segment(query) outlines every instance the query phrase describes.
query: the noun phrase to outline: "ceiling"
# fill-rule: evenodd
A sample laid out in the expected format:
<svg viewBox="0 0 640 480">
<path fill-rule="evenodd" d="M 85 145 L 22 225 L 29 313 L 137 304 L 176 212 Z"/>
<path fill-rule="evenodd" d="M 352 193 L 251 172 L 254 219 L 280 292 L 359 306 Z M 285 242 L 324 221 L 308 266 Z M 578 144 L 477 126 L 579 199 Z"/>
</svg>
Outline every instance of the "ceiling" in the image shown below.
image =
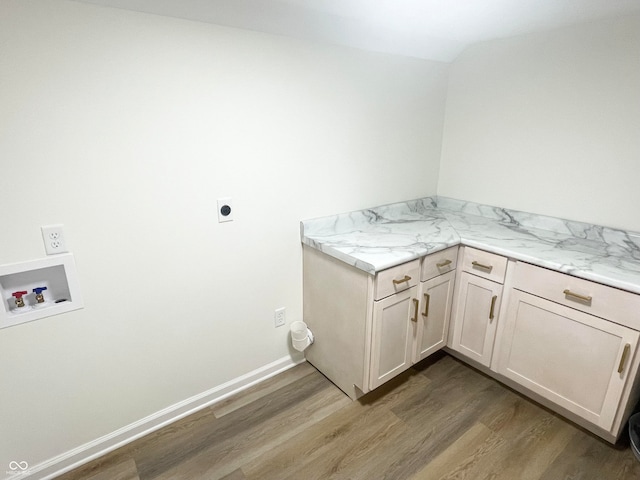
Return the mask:
<svg viewBox="0 0 640 480">
<path fill-rule="evenodd" d="M 464 49 L 473 43 L 601 19 L 640 13 L 640 0 L 75 0 L 83 2 L 276 34 L 376 51 L 450 62 Z"/>
</svg>

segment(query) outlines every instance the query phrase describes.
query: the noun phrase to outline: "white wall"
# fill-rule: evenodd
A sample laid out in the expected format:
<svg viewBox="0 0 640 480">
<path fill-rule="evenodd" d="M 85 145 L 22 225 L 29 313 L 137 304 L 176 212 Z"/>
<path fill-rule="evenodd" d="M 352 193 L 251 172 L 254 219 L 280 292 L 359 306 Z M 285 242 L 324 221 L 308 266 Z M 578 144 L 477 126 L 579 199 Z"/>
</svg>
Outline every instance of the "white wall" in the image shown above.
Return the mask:
<svg viewBox="0 0 640 480">
<path fill-rule="evenodd" d="M 0 331 L 0 473 L 12 459 L 36 464 L 160 410 L 290 354 L 287 328 L 273 329 L 273 309 L 287 306 L 288 322 L 301 318 L 301 252 L 298 221 L 302 219 L 436 194 L 447 72 L 444 64 L 311 44 L 274 36 L 58 0 L 2 0 L 0 6 L 0 197 L 4 214 L 0 230 L 0 265 L 45 256 L 39 226 L 63 222 L 69 247 L 75 253 L 86 309 Z M 216 198 L 233 196 L 236 221 L 217 224 Z"/>
<path fill-rule="evenodd" d="M 620 20 L 602 22 L 478 44 L 465 51 L 451 66 L 438 194 L 488 204 L 639 231 L 640 179 L 640 16 Z"/>
</svg>

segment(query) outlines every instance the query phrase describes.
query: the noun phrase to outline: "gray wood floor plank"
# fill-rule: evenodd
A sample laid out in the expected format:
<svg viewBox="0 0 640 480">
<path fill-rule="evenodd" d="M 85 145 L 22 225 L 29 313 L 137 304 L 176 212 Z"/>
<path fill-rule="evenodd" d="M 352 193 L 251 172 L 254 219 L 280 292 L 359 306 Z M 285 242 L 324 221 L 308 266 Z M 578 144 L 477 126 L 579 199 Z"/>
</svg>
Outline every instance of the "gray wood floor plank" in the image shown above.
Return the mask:
<svg viewBox="0 0 640 480">
<path fill-rule="evenodd" d="M 421 391 L 428 386 L 429 381 L 424 377 L 408 371 L 357 402 L 352 402 L 329 417 L 294 437 L 277 449 L 267 452 L 242 468 L 249 478 L 295 478 L 298 474 L 322 476 L 337 475 L 339 470 L 343 470 L 359 458 L 365 457 L 371 447 L 390 442 L 407 427 L 388 410 L 412 392 Z M 326 472 L 327 458 L 334 458 L 340 456 L 340 467 L 337 462 L 329 468 L 334 472 Z M 367 427 L 380 422 L 383 428 L 371 432 Z M 359 430 L 364 430 L 364 439 L 359 436 Z M 307 466 L 314 462 L 313 468 Z"/>
<path fill-rule="evenodd" d="M 68 473 L 58 477 L 61 480 L 73 480 L 77 479 L 90 480 L 139 480 L 137 469 L 134 459 L 125 455 L 108 455 Z"/>
<path fill-rule="evenodd" d="M 322 376 L 316 372 L 313 376 L 303 378 L 282 389 L 276 397 L 267 396 L 218 419 L 218 422 L 227 424 L 221 429 L 212 431 L 206 440 L 199 442 L 198 449 L 186 456 L 160 468 L 151 455 L 147 468 L 139 464 L 140 476 L 141 480 L 173 480 L 199 478 L 215 479 L 231 473 L 264 452 L 274 449 L 289 438 L 306 429 L 323 418 L 331 415 L 335 410 L 351 403 L 349 399 Z M 262 408 L 255 408 L 258 403 Z"/>
<path fill-rule="evenodd" d="M 578 427 L 448 355 L 440 354 L 421 363 L 354 403 L 307 363 L 303 364 L 134 442 L 61 477 L 65 480 L 215 480 L 303 480 L 326 479 L 373 480 L 385 479 L 440 480 L 640 480 L 640 465 L 626 445 L 613 446 Z"/>
<path fill-rule="evenodd" d="M 306 362 L 266 380 L 224 400 L 215 404 L 211 408 L 216 417 L 221 417 L 251 403 L 256 400 L 272 393 L 308 375 L 317 373 L 313 366 Z"/>
<path fill-rule="evenodd" d="M 577 431 L 564 450 L 547 469 L 540 478 L 540 480 L 554 480 L 558 479 L 575 480 L 599 480 L 603 478 L 610 478 L 620 480 L 640 479 L 640 463 L 633 458 L 628 448 L 624 449 L 614 448 L 602 440 L 586 434 L 581 431 Z M 607 477 L 603 477 L 603 472 L 607 472 Z"/>
<path fill-rule="evenodd" d="M 491 461 L 491 457 L 497 447 L 504 443 L 504 440 L 494 433 L 491 429 L 480 423 L 476 423 L 470 429 L 465 432 L 435 458 L 412 476 L 410 480 L 416 480 L 475 479 L 479 469 L 478 465 L 487 460 Z"/>
<path fill-rule="evenodd" d="M 221 480 L 246 480 L 246 478 L 243 473 L 241 469 L 238 469 L 221 478 Z"/>
</svg>

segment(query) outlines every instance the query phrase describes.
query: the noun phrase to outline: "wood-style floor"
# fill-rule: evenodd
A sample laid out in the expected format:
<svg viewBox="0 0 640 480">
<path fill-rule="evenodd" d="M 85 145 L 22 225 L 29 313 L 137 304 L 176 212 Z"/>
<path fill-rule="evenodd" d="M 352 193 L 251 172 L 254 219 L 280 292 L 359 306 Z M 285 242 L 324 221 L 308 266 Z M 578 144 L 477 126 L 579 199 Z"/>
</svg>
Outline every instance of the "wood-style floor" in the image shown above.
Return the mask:
<svg viewBox="0 0 640 480">
<path fill-rule="evenodd" d="M 59 478 L 66 480 L 224 479 L 228 480 L 257 479 L 262 480 L 367 479 L 574 480 L 640 479 L 640 464 L 626 445 L 611 446 L 446 354 L 429 359 L 354 403 L 307 363 L 303 364 L 130 444 Z"/>
</svg>

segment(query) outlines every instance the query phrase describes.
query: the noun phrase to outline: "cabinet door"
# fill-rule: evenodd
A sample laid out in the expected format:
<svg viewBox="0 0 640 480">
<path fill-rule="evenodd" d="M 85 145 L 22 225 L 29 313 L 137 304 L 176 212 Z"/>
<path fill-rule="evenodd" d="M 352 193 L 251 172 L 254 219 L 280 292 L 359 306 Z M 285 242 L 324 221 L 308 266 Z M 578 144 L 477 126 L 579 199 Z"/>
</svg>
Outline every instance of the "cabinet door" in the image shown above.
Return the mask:
<svg viewBox="0 0 640 480">
<path fill-rule="evenodd" d="M 606 430 L 611 430 L 636 349 L 639 335 L 636 331 L 573 309 L 514 289 L 507 308 L 498 361 L 498 372 Z"/>
<path fill-rule="evenodd" d="M 417 298 L 417 285 L 407 290 L 375 302 L 373 310 L 373 331 L 371 360 L 370 390 L 375 388 L 407 369 L 411 364 L 411 350 L 416 331 L 419 306 Z"/>
<path fill-rule="evenodd" d="M 460 282 L 456 300 L 453 341 L 452 348 L 485 366 L 489 366 L 491 362 L 502 290 L 502 285 L 492 281 L 464 272 L 460 275 Z"/>
<path fill-rule="evenodd" d="M 425 358 L 436 351 L 445 346 L 449 324 L 455 275 L 455 270 L 421 283 L 420 298 L 420 312 L 418 319 L 416 337 L 412 360 L 415 363 Z"/>
</svg>

